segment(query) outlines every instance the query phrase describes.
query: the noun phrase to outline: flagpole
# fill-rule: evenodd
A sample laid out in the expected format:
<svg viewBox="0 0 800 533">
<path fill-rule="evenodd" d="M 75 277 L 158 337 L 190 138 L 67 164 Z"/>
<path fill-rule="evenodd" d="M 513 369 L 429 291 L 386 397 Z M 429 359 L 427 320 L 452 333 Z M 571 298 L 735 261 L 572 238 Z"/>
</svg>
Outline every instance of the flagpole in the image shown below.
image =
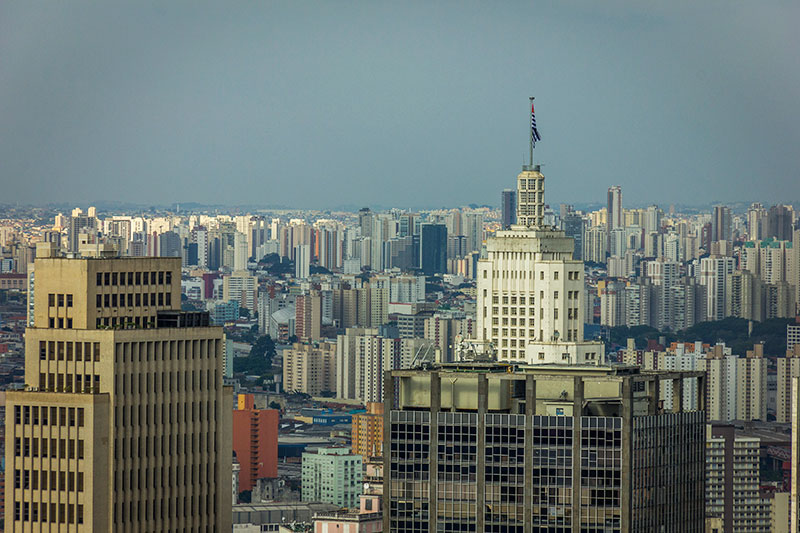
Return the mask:
<svg viewBox="0 0 800 533">
<path fill-rule="evenodd" d="M 531 126 L 531 122 L 533 117 L 533 102 L 534 98 L 532 95 L 529 99 L 529 107 L 531 115 L 528 126 L 530 139 L 529 138 L 530 147 L 529 145 L 530 153 L 530 165 L 531 169 L 533 168 L 534 154 L 534 147 L 533 130 Z"/>
</svg>

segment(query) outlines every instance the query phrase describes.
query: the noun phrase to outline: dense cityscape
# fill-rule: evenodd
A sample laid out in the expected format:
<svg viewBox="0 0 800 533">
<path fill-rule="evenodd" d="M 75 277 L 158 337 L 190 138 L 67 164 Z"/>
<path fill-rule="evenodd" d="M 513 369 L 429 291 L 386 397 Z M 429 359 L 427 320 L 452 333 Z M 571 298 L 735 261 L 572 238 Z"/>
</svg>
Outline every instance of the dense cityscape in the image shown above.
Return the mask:
<svg viewBox="0 0 800 533">
<path fill-rule="evenodd" d="M 228 2 L 109 3 L 14 1 L 0 3 L 0 492 L 0 530 L 12 532 L 237 533 L 800 533 L 800 208 L 797 41 L 798 5 L 771 0 L 755 3 L 552 3 Z"/>
<path fill-rule="evenodd" d="M 2 377 L 6 395 L 6 527 L 13 531 L 21 522 L 83 524 L 96 531 L 127 523 L 137 530 L 153 520 L 166 530 L 181 522 L 200 530 L 214 523 L 249 531 L 356 524 L 358 531 L 417 531 L 432 523 L 475 531 L 540 531 L 580 524 L 605 531 L 636 531 L 681 524 L 679 530 L 789 531 L 789 495 L 793 488 L 791 427 L 799 412 L 791 391 L 800 376 L 800 321 L 796 321 L 800 270 L 800 226 L 792 206 L 753 204 L 741 213 L 721 205 L 691 215 L 659 207 L 625 208 L 621 186 L 608 187 L 607 206 L 589 212 L 544 203 L 545 178 L 537 164 L 526 164 L 514 188 L 498 191 L 498 205 L 422 211 L 361 209 L 356 212 L 268 211 L 240 214 L 161 212 L 125 213 L 78 207 L 67 213 L 43 208 L 8 208 L 2 223 Z M 203 498 L 186 492 L 186 501 L 152 496 L 187 477 Z M 65 509 L 28 495 L 47 488 L 79 495 Z M 80 427 L 65 439 L 45 438 L 49 423 Z M 36 462 L 48 458 L 75 458 L 40 476 Z M 185 433 L 171 434 L 170 422 L 186 425 Z M 103 475 L 115 484 L 113 495 L 104 489 Z M 146 458 L 163 456 L 156 472 Z M 522 481 L 533 475 L 533 493 Z M 672 516 L 665 504 L 683 509 Z M 96 441 L 102 431 L 114 438 Z"/>
</svg>

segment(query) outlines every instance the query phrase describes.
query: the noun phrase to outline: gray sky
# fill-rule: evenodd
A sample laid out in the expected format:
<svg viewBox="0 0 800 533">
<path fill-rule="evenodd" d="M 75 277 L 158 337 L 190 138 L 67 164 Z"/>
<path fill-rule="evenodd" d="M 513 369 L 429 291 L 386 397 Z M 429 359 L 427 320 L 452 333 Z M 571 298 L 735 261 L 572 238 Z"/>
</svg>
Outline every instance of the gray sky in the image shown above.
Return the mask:
<svg viewBox="0 0 800 533">
<path fill-rule="evenodd" d="M 524 2 L 181 2 L 9 1 L 0 2 L 0 180 L 4 202 L 86 202 L 100 200 L 161 204 L 184 202 L 281 205 L 322 208 L 343 205 L 449 206 L 470 203 L 498 204 L 501 188 L 512 187 L 527 150 L 527 96 L 536 95 L 537 121 L 543 138 L 536 151 L 547 179 L 547 198 L 550 203 L 603 201 L 608 185 L 621 184 L 626 205 L 751 200 L 770 202 L 800 200 L 800 42 L 800 2 L 720 0 L 653 2 L 639 0 Z"/>
</svg>

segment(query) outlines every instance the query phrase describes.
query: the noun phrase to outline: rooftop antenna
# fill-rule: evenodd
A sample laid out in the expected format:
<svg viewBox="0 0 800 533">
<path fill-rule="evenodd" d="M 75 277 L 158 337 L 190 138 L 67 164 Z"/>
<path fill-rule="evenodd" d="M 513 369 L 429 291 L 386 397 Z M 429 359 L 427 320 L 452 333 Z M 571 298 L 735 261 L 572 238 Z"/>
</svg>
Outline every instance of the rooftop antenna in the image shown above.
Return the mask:
<svg viewBox="0 0 800 533">
<path fill-rule="evenodd" d="M 532 170 L 534 163 L 534 150 L 536 141 L 540 141 L 541 139 L 540 135 L 537 129 L 533 102 L 535 97 L 529 97 L 530 105 L 530 112 L 531 122 L 529 136 L 530 134 L 530 166 Z"/>
</svg>

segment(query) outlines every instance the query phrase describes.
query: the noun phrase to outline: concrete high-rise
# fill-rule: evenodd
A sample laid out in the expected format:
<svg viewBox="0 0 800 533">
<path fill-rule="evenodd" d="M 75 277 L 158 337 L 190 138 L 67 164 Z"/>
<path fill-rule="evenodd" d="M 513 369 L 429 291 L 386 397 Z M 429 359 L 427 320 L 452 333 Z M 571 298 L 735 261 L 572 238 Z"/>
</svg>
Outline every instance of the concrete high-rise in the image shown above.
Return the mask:
<svg viewBox="0 0 800 533">
<path fill-rule="evenodd" d="M 624 220 L 622 204 L 622 193 L 621 186 L 616 185 L 609 188 L 607 194 L 607 222 L 606 226 L 608 247 L 609 252 L 612 248 L 611 245 L 611 236 L 615 230 L 624 229 Z"/>
<path fill-rule="evenodd" d="M 302 500 L 306 502 L 324 502 L 333 503 L 346 508 L 356 507 L 363 489 L 362 485 L 363 473 L 363 456 L 352 454 L 348 448 L 329 447 L 306 451 L 302 455 Z"/>
<path fill-rule="evenodd" d="M 420 267 L 426 276 L 430 276 L 434 274 L 447 273 L 447 229 L 445 225 L 441 224 L 424 224 L 421 226 L 420 249 Z"/>
<path fill-rule="evenodd" d="M 791 444 L 791 476 L 790 499 L 790 514 L 791 526 L 790 530 L 794 532 L 800 531 L 800 377 L 791 377 L 792 386 L 791 405 Z"/>
<path fill-rule="evenodd" d="M 382 457 L 383 453 L 383 419 L 384 411 L 382 403 L 374 402 L 368 402 L 366 406 L 367 411 L 363 413 L 354 414 L 352 418 L 352 452 L 365 458 L 378 457 Z"/>
<path fill-rule="evenodd" d="M 238 395 L 237 410 L 233 411 L 233 450 L 236 454 L 240 466 L 239 481 L 239 492 L 250 490 L 256 485 L 257 480 L 263 478 L 278 478 L 278 433 L 279 411 L 272 409 L 255 409 L 253 395 L 245 394 Z"/>
<path fill-rule="evenodd" d="M 324 392 L 336 392 L 336 344 L 328 342 L 316 342 L 314 343 L 296 343 L 283 351 L 283 384 L 284 390 L 291 392 L 295 391 L 317 396 Z"/>
<path fill-rule="evenodd" d="M 505 231 L 499 231 L 486 242 L 487 257 L 478 261 L 477 305 L 478 311 L 477 338 L 492 349 L 499 360 L 535 363 L 598 363 L 604 359 L 603 343 L 583 342 L 583 301 L 584 297 L 583 262 L 573 258 L 574 243 L 563 231 L 543 225 L 544 205 L 544 178 L 538 165 L 525 165 L 518 177 L 518 224 Z"/>
<path fill-rule="evenodd" d="M 180 258 L 70 259 L 43 255 L 36 259 L 35 327 L 26 329 L 26 390 L 7 394 L 6 452 L 6 471 L 20 480 L 19 487 L 6 488 L 6 531 L 29 531 L 56 528 L 63 531 L 222 531 L 231 529 L 231 392 L 222 385 L 223 329 L 208 326 L 208 314 L 180 311 Z"/>
<path fill-rule="evenodd" d="M 703 372 L 642 372 L 636 367 L 540 365 L 513 367 L 501 364 L 460 363 L 438 366 L 430 370 L 397 370 L 385 375 L 386 405 L 384 420 L 384 530 L 396 533 L 427 531 L 565 532 L 570 531 L 640 532 L 667 531 L 704 532 L 705 426 Z M 681 384 L 686 377 L 699 380 L 696 400 L 699 410 L 685 411 Z M 673 405 L 664 405 L 659 398 L 660 382 L 674 383 Z"/>
<path fill-rule="evenodd" d="M 712 242 L 723 241 L 732 241 L 731 224 L 731 211 L 729 207 L 725 206 L 715 206 L 713 210 L 711 240 Z"/>
<path fill-rule="evenodd" d="M 760 494 L 760 439 L 756 437 L 740 436 L 736 434 L 734 426 L 723 424 L 707 425 L 706 472 L 706 519 L 718 519 L 723 524 L 720 533 L 747 531 L 755 533 L 760 532 L 766 533 L 770 531 L 770 502 Z"/>
<path fill-rule="evenodd" d="M 800 344 L 794 344 L 787 349 L 785 357 L 780 357 L 776 359 L 777 365 L 777 404 L 776 421 L 783 423 L 791 423 L 792 419 L 792 383 L 794 378 L 800 377 Z"/>
</svg>

